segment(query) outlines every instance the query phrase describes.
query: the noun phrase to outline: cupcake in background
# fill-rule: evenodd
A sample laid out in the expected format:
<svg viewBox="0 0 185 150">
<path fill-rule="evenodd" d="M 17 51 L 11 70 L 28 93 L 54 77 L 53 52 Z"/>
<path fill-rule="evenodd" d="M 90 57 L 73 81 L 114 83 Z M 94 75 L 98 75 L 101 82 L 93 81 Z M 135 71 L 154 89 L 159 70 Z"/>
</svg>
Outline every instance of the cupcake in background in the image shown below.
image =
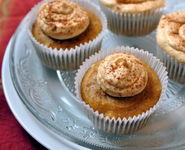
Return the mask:
<svg viewBox="0 0 185 150">
<path fill-rule="evenodd" d="M 56 0 L 52 1 L 45 1 L 41 2 L 31 10 L 30 15 L 29 13 L 30 21 L 28 27 L 28 32 L 32 42 L 35 47 L 37 53 L 43 63 L 47 66 L 53 69 L 66 70 L 70 70 L 77 69 L 82 62 L 91 55 L 98 51 L 99 51 L 103 37 L 104 32 L 107 24 L 106 19 L 103 13 L 93 4 L 87 1 L 83 0 Z"/>
<path fill-rule="evenodd" d="M 156 38 L 158 46 L 157 47 L 157 54 L 159 58 L 163 61 L 167 68 L 168 73 L 170 78 L 176 81 L 184 84 L 185 82 L 185 11 L 177 11 L 179 12 L 175 12 L 167 14 L 161 17 L 157 30 Z"/>
<path fill-rule="evenodd" d="M 108 26 L 110 30 L 117 34 L 119 34 L 127 36 L 140 36 L 148 34 L 154 30 L 156 28 L 160 18 L 163 13 L 163 10 L 165 6 L 165 0 L 99 0 L 102 11 L 104 12 L 107 18 L 108 22 Z"/>
<path fill-rule="evenodd" d="M 146 124 L 147 121 L 150 116 L 156 109 L 160 100 L 164 97 L 164 93 L 167 85 L 167 73 L 164 66 L 157 58 L 145 51 L 128 47 L 116 47 L 118 48 L 108 49 L 92 56 L 84 62 L 76 74 L 75 83 L 76 95 L 80 100 L 84 106 L 84 110 L 89 118 L 99 130 L 116 134 L 120 134 L 131 133 L 137 130 Z"/>
</svg>

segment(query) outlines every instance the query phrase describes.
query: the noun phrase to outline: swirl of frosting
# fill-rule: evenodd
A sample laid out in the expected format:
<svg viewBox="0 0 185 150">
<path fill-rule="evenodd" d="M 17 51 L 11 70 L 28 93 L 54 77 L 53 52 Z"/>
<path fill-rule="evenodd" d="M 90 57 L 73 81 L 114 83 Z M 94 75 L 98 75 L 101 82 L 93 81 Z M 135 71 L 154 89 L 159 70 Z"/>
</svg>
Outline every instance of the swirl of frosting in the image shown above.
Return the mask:
<svg viewBox="0 0 185 150">
<path fill-rule="evenodd" d="M 185 52 L 185 12 L 174 12 L 176 13 L 169 14 L 162 19 L 165 19 L 166 21 L 165 25 L 165 30 L 166 36 L 168 40 L 169 45 L 175 49 L 181 51 Z"/>
<path fill-rule="evenodd" d="M 62 40 L 69 39 L 75 37 L 79 35 L 86 30 L 89 24 L 89 18 L 85 10 L 83 10 L 78 4 L 71 2 L 67 1 L 63 1 L 55 0 L 57 1 L 48 2 L 44 4 L 41 6 L 38 14 L 37 21 L 40 27 L 45 34 L 52 38 Z"/>
<path fill-rule="evenodd" d="M 122 52 L 118 52 L 113 54 L 106 57 L 103 61 L 98 68 L 97 78 L 97 82 L 100 86 L 102 90 L 106 93 L 111 96 L 118 97 L 128 97 L 136 95 L 143 91 L 147 84 L 148 78 L 148 74 L 142 62 L 134 56 L 132 55 L 126 54 Z"/>
<path fill-rule="evenodd" d="M 117 0 L 118 3 L 134 3 L 145 2 L 149 0 Z"/>
<path fill-rule="evenodd" d="M 182 63 L 185 63 L 185 24 L 185 11 L 177 11 L 179 12 L 175 12 L 168 14 L 167 14 L 161 17 L 159 25 L 157 29 L 157 41 L 160 47 L 164 50 L 171 56 L 173 57 L 178 61 Z"/>
<path fill-rule="evenodd" d="M 138 13 L 147 11 L 151 11 L 156 9 L 164 7 L 165 3 L 165 0 L 100 0 L 100 2 L 104 5 L 113 9 L 116 11 L 124 13 Z"/>
</svg>

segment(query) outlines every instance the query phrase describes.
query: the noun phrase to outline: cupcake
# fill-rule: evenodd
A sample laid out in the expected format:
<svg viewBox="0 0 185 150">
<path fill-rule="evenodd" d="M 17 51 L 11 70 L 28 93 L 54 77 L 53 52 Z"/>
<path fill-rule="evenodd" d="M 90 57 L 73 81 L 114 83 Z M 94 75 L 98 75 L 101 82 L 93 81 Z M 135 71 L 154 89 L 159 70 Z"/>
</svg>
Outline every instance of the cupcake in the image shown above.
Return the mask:
<svg viewBox="0 0 185 150">
<path fill-rule="evenodd" d="M 140 36 L 145 35 L 151 32 L 156 28 L 160 18 L 163 12 L 163 9 L 165 5 L 165 0 L 99 0 L 102 11 L 104 12 L 106 16 L 108 21 L 108 28 L 117 34 L 121 34 L 127 36 Z"/>
<path fill-rule="evenodd" d="M 128 47 L 117 47 L 117 48 L 106 50 L 92 56 L 87 60 L 83 64 L 78 71 L 76 75 L 75 82 L 76 95 L 81 101 L 85 111 L 90 119 L 94 123 L 95 127 L 106 132 L 114 133 L 118 134 L 131 133 L 142 127 L 145 124 L 149 117 L 156 109 L 160 100 L 161 100 L 164 95 L 165 90 L 167 85 L 167 73 L 164 66 L 157 58 L 145 51 Z"/>
<path fill-rule="evenodd" d="M 103 13 L 93 4 L 87 1 L 83 0 L 57 0 L 51 1 L 45 0 L 34 7 L 29 14 L 28 31 L 29 36 L 32 42 L 35 47 L 37 53 L 43 63 L 47 66 L 53 69 L 66 70 L 72 70 L 77 69 L 84 59 L 88 57 L 98 51 L 99 51 L 101 44 L 104 32 L 106 28 L 106 19 Z"/>
<path fill-rule="evenodd" d="M 180 12 L 175 12 L 168 14 L 165 15 L 161 17 L 160 22 L 157 29 L 156 39 L 158 44 L 157 49 L 157 54 L 159 58 L 163 61 L 167 68 L 169 75 L 170 78 L 176 81 L 181 83 L 185 83 L 185 12 L 183 11 L 178 11 Z"/>
</svg>

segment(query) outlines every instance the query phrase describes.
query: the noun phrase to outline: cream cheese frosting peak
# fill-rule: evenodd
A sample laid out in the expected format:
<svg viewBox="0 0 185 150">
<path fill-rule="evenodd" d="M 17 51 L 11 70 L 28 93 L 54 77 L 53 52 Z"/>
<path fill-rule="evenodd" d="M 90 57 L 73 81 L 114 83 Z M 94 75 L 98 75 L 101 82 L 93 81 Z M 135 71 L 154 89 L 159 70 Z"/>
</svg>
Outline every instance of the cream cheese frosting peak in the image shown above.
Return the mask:
<svg viewBox="0 0 185 150">
<path fill-rule="evenodd" d="M 60 0 L 61 1 L 57 0 L 55 1 L 47 2 L 41 6 L 38 14 L 37 21 L 40 27 L 45 34 L 52 38 L 60 40 L 64 40 L 69 39 L 75 37 L 79 35 L 86 30 L 89 24 L 89 19 L 88 15 L 85 10 L 84 10 L 77 4 L 72 2 Z"/>
<path fill-rule="evenodd" d="M 143 90 L 146 86 L 148 79 L 148 75 L 146 70 L 141 61 L 134 56 L 120 52 L 119 52 L 108 56 L 105 58 L 98 68 L 97 79 L 97 81 L 103 91 L 109 95 L 116 97 L 128 97 L 136 95 L 143 91 Z"/>
<path fill-rule="evenodd" d="M 179 12 L 175 12 L 168 14 L 167 14 L 161 17 L 159 25 L 157 29 L 157 41 L 160 47 L 167 52 L 170 56 L 174 57 L 177 61 L 182 63 L 185 64 L 185 11 L 177 11 Z"/>
<path fill-rule="evenodd" d="M 118 3 L 137 3 L 149 1 L 150 0 L 117 0 Z"/>
<path fill-rule="evenodd" d="M 101 3 L 106 6 L 109 7 L 118 12 L 125 13 L 141 13 L 143 12 L 157 10 L 155 9 L 161 8 L 165 6 L 165 0 L 100 0 Z"/>
<path fill-rule="evenodd" d="M 169 45 L 178 50 L 185 52 L 185 12 L 180 12 L 182 13 L 177 12 L 175 13 L 170 14 L 165 17 L 162 17 L 166 20 L 166 24 L 165 31 L 167 39 L 168 39 Z"/>
</svg>

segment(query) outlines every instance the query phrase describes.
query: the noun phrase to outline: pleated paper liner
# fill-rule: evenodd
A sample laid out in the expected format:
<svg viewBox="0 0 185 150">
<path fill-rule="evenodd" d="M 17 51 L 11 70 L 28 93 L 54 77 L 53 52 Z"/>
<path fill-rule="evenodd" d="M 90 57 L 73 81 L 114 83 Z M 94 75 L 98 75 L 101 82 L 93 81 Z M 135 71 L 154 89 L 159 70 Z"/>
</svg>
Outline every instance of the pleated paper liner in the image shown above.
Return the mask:
<svg viewBox="0 0 185 150">
<path fill-rule="evenodd" d="M 100 6 L 102 10 L 105 14 L 107 18 L 108 22 L 108 28 L 113 32 L 120 35 L 129 36 L 140 36 L 148 34 L 154 30 L 157 26 L 161 16 L 162 16 L 164 8 L 160 8 L 152 11 L 146 11 L 146 12 L 131 14 L 133 13 L 124 13 L 118 12 L 110 8 L 105 6 L 100 2 Z"/>
<path fill-rule="evenodd" d="M 170 56 L 163 50 L 158 46 L 157 47 L 157 55 L 161 60 L 163 62 L 167 69 L 169 78 L 182 84 L 185 84 L 185 65 L 177 61 L 173 58 Z"/>
</svg>

